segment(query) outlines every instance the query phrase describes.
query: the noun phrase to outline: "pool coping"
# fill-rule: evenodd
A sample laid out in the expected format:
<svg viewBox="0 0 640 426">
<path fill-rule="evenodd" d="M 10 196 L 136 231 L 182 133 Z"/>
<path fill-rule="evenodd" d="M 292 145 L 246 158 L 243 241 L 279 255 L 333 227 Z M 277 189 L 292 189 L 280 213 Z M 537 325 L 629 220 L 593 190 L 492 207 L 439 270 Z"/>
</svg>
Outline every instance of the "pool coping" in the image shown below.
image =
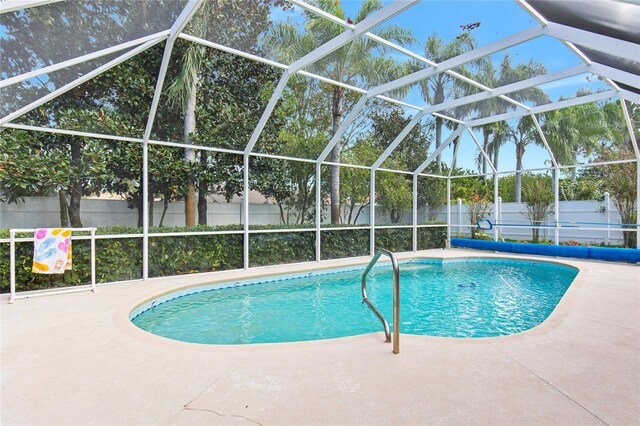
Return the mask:
<svg viewBox="0 0 640 426">
<path fill-rule="evenodd" d="M 140 315 L 152 308 L 182 297 L 209 291 L 232 288 L 268 284 L 316 276 L 321 276 L 348 272 L 363 271 L 368 263 L 359 263 L 353 265 L 336 268 L 330 267 L 311 269 L 301 272 L 289 274 L 270 274 L 236 280 L 207 280 L 206 282 L 190 284 L 170 290 L 166 290 L 139 303 L 130 312 L 128 317 L 131 322 Z M 515 334 L 519 334 L 540 326 L 549 318 L 578 276 L 580 271 L 578 267 L 556 261 L 548 261 L 506 257 L 501 256 L 497 257 L 470 256 L 451 258 L 441 257 L 407 256 L 399 260 L 400 270 L 405 265 L 415 261 L 424 263 L 437 265 L 463 263 L 480 263 L 491 260 L 509 260 L 517 263 L 528 264 L 541 264 L 574 270 L 576 274 L 558 302 L 544 320 L 535 326 L 519 332 L 501 336 L 490 336 L 497 338 L 505 337 Z M 221 346 L 235 346 L 267 343 L 227 344 L 219 343 L 197 343 L 181 341 L 167 337 L 158 336 L 165 339 L 191 344 L 199 344 Z M 299 341 L 274 342 L 270 344 L 291 343 L 299 343 L 357 336 L 361 334 L 347 336 Z M 382 268 L 389 264 L 391 260 L 385 259 L 385 262 L 379 261 L 373 268 Z M 449 336 L 418 335 L 430 337 L 449 337 L 457 340 L 466 338 Z M 465 337 L 475 339 L 490 338 L 488 337 Z"/>
<path fill-rule="evenodd" d="M 400 355 L 393 355 L 381 332 L 323 340 L 243 345 L 212 345 L 174 341 L 141 330 L 129 321 L 128 314 L 142 301 L 176 289 L 194 287 L 214 279 L 218 282 L 366 264 L 368 257 L 221 272 L 100 286 L 96 295 L 86 292 L 25 299 L 7 306 L 8 294 L 0 297 L 2 321 L 2 424 L 135 423 L 207 424 L 240 422 L 243 418 L 262 423 L 365 423 L 421 423 L 437 421 L 445 423 L 504 423 L 629 424 L 640 415 L 640 355 L 640 269 L 635 265 L 522 255 L 507 255 L 471 250 L 445 249 L 400 254 L 398 258 L 448 259 L 474 257 L 540 261 L 579 268 L 579 272 L 549 317 L 535 328 L 507 336 L 475 338 L 436 337 L 401 334 Z M 396 398 L 386 390 L 394 382 Z M 321 404 L 304 403 L 318 397 Z M 459 401 L 453 407 L 447 401 Z"/>
<path fill-rule="evenodd" d="M 117 312 L 114 322 L 120 331 L 132 337 L 165 347 L 211 351 L 242 352 L 248 350 L 276 350 L 284 345 L 304 345 L 315 346 L 330 345 L 332 341 L 357 338 L 361 336 L 374 335 L 384 341 L 384 331 L 334 338 L 293 342 L 258 343 L 248 344 L 217 344 L 184 342 L 157 335 L 141 329 L 131 322 L 130 315 L 149 302 L 178 291 L 187 290 L 206 285 L 222 285 L 229 282 L 227 274 L 239 271 L 232 270 L 198 274 L 194 276 L 170 277 L 177 278 L 180 283 L 155 293 L 146 295 L 143 299 L 131 300 Z M 416 259 L 443 261 L 462 261 L 466 259 L 481 259 L 494 258 L 519 261 L 532 261 L 567 267 L 576 269 L 578 273 L 548 317 L 539 324 L 529 329 L 513 334 L 502 336 L 466 338 L 403 334 L 401 329 L 401 338 L 407 336 L 415 336 L 419 338 L 452 341 L 458 344 L 474 344 L 519 337 L 527 335 L 540 337 L 562 326 L 564 315 L 571 310 L 571 288 L 581 281 L 581 270 L 586 266 L 571 264 L 573 259 L 557 258 L 548 259 L 540 256 L 482 252 L 474 250 L 455 250 L 459 253 L 455 257 L 431 255 L 417 255 L 412 252 L 397 253 L 399 262 Z M 337 269 L 346 270 L 364 267 L 370 261 L 371 257 L 360 257 L 358 258 L 342 259 L 269 266 L 244 270 L 242 277 L 230 281 L 257 280 L 287 274 L 282 272 L 283 268 L 294 267 L 297 272 L 289 272 L 294 276 L 299 276 L 307 273 Z M 167 278 L 159 277 L 148 280 L 152 282 L 164 282 Z M 390 263 L 388 259 L 380 259 L 381 264 Z M 441 254 L 445 251 L 435 250 Z"/>
</svg>

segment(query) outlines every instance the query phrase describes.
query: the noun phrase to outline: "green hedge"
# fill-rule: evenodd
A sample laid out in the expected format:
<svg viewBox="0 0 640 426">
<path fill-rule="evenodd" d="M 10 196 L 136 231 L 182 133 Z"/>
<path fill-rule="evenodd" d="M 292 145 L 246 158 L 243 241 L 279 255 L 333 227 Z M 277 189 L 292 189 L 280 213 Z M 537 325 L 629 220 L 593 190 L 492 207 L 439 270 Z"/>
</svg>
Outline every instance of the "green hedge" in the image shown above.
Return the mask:
<svg viewBox="0 0 640 426">
<path fill-rule="evenodd" d="M 156 277 L 243 268 L 243 234 L 224 234 L 220 235 L 199 235 L 175 237 L 149 237 L 149 276 Z M 73 244 L 73 270 L 60 275 L 40 275 L 31 273 L 33 242 L 16 243 L 16 290 L 21 291 L 85 284 L 90 283 L 90 240 L 75 240 Z M 250 233 L 250 266 L 258 266 L 310 261 L 315 260 L 315 232 Z M 97 282 L 109 282 L 142 278 L 142 238 L 138 237 L 96 240 L 96 272 Z M 368 255 L 370 230 L 368 228 L 322 231 L 321 245 L 322 259 L 330 259 Z M 394 251 L 410 251 L 412 247 L 412 229 L 376 229 L 377 246 Z M 444 247 L 446 228 L 420 228 L 418 232 L 418 249 Z M 242 230 L 242 225 L 226 226 L 199 226 L 194 228 L 152 227 L 149 233 Z M 1 243 L 0 248 L 0 291 L 9 292 L 9 243 Z M 141 234 L 140 229 L 120 226 L 99 228 L 96 235 Z M 288 228 L 281 225 L 268 226 L 250 226 L 256 230 Z M 0 228 L 0 238 L 8 238 L 8 230 Z M 17 235 L 23 237 L 32 235 Z"/>
<path fill-rule="evenodd" d="M 249 266 L 261 266 L 300 262 L 311 261 L 315 260 L 315 232 L 265 233 L 249 234 Z"/>
<path fill-rule="evenodd" d="M 361 256 L 370 255 L 370 227 L 362 229 L 356 229 L 321 231 L 321 256 L 322 260 Z"/>
<path fill-rule="evenodd" d="M 435 227 L 431 228 L 418 228 L 417 243 L 417 250 L 423 250 L 439 248 L 445 248 L 446 244 L 447 234 L 447 227 Z"/>
<path fill-rule="evenodd" d="M 384 229 L 376 229 L 375 234 L 375 242 L 376 248 L 382 248 L 394 252 L 403 252 L 412 250 L 413 232 L 412 228 L 402 228 L 398 229 L 386 228 Z"/>
</svg>

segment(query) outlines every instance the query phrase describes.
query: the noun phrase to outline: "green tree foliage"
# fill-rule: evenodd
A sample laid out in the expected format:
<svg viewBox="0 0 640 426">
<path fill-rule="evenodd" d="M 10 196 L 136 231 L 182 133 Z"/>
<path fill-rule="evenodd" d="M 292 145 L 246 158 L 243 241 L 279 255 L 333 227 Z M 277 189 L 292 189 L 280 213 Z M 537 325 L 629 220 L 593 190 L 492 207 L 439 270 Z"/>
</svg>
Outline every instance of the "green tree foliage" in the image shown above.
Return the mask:
<svg viewBox="0 0 640 426">
<path fill-rule="evenodd" d="M 413 201 L 412 185 L 411 180 L 402 174 L 390 172 L 378 171 L 376 174 L 377 202 L 380 212 L 385 213 L 389 213 L 392 224 L 398 223 L 404 214 L 411 210 Z"/>
<path fill-rule="evenodd" d="M 244 2 L 221 0 L 203 3 L 190 22 L 187 31 L 191 34 L 204 39 L 214 39 L 221 44 L 235 46 L 242 46 L 245 51 L 257 54 L 258 37 L 270 27 L 269 15 L 272 4 L 283 4 L 283 1 L 264 0 Z M 181 51 L 180 68 L 168 88 L 167 93 L 172 104 L 178 106 L 183 114 L 183 138 L 185 144 L 191 144 L 193 136 L 196 132 L 196 112 L 199 101 L 198 90 L 201 81 L 207 73 L 207 67 L 218 53 L 199 44 L 184 42 Z M 195 226 L 195 173 L 190 172 L 187 184 L 187 191 L 185 199 L 185 221 L 187 226 Z M 202 193 L 198 198 L 199 224 L 206 224 L 206 196 L 209 192 L 207 185 L 202 184 L 199 189 Z M 192 166 L 196 161 L 196 153 L 194 149 L 186 148 L 184 153 L 185 161 Z M 201 157 L 200 163 L 206 166 L 206 152 Z M 220 28 L 232 28 L 232 31 L 221 31 Z M 212 67 L 213 75 L 217 72 L 217 68 Z"/>
<path fill-rule="evenodd" d="M 440 210 L 447 202 L 447 184 L 446 179 L 442 178 L 420 176 L 418 179 L 418 204 L 426 207 L 427 217 L 427 221 L 430 222 L 435 221 Z M 435 173 L 437 165 L 433 162 L 426 171 L 428 173 Z"/>
<path fill-rule="evenodd" d="M 155 86 L 155 76 L 162 52 L 160 46 L 146 51 L 41 106 L 21 119 L 24 123 L 123 136 L 142 136 Z M 49 166 L 58 170 L 63 170 L 68 177 L 67 181 L 55 188 L 60 201 L 61 224 L 69 223 L 75 227 L 81 227 L 80 212 L 81 197 L 107 191 L 122 194 L 130 201 L 130 206 L 139 208 L 140 224 L 142 215 L 141 203 L 134 201 L 140 190 L 141 174 L 141 156 L 139 146 L 124 142 L 109 142 L 65 135 L 30 132 L 30 137 L 54 158 L 66 156 L 69 160 Z M 178 180 L 168 181 L 164 178 L 165 184 L 156 183 L 150 174 L 150 187 L 152 193 L 175 196 L 176 189 L 181 185 Z M 35 192 L 40 193 L 49 191 L 44 184 L 43 189 Z M 169 165 L 166 170 L 173 170 L 175 165 Z M 136 169 L 138 174 L 132 176 Z"/>
<path fill-rule="evenodd" d="M 620 215 L 621 223 L 626 224 L 636 224 L 638 219 L 637 202 L 638 193 L 635 181 L 637 174 L 637 163 L 623 163 L 604 166 L 598 171 L 606 189 L 609 192 L 613 202 Z M 635 247 L 637 235 L 634 226 L 632 232 L 623 232 L 624 244 L 625 247 Z M 600 158 L 613 160 L 622 158 L 621 152 L 614 152 L 607 150 L 601 153 Z"/>
<path fill-rule="evenodd" d="M 603 190 L 609 192 L 613 202 L 621 217 L 621 223 L 634 224 L 638 221 L 637 200 L 638 195 L 636 183 L 637 175 L 637 164 L 632 162 L 613 164 L 590 168 L 588 175 L 598 180 Z M 617 104 L 607 103 L 602 108 L 608 127 L 610 138 L 602 140 L 595 157 L 595 161 L 602 162 L 634 159 L 635 154 L 633 147 L 633 142 L 623 120 L 622 112 Z M 627 104 L 632 125 L 637 137 L 639 133 L 637 129 L 640 122 L 640 108 L 636 105 Z M 623 232 L 625 247 L 636 247 L 636 232 Z"/>
<path fill-rule="evenodd" d="M 427 103 L 433 105 L 443 103 L 447 98 L 463 96 L 471 87 L 447 73 L 439 73 L 419 83 L 421 94 Z M 437 64 L 476 48 L 476 42 L 470 32 L 465 32 L 447 43 L 436 33 L 431 34 L 424 43 L 424 56 Z M 435 117 L 435 147 L 436 149 L 442 144 L 442 129 L 444 122 L 441 117 Z M 476 60 L 458 68 L 458 72 L 467 76 L 471 75 L 470 69 L 480 67 L 483 60 Z M 423 63 L 417 61 L 412 63 L 415 70 L 425 67 Z M 436 159 L 437 170 L 441 170 L 441 157 L 439 154 Z M 461 115 L 465 110 L 457 110 L 456 114 Z"/>
<path fill-rule="evenodd" d="M 168 0 L 159 0 L 151 7 L 149 1 L 123 1 L 97 0 L 89 2 L 78 1 L 47 5 L 30 9 L 28 14 L 19 10 L 2 15 L 2 23 L 0 69 L 9 71 L 14 75 L 25 73 L 37 68 L 43 67 L 164 30 L 177 18 L 182 9 L 181 3 Z M 101 59 L 87 63 L 70 67 L 29 79 L 3 90 L 3 101 L 0 107 L 0 112 L 11 112 L 24 105 L 26 100 L 36 99 L 49 93 L 51 89 L 60 87 L 105 62 Z"/>
<path fill-rule="evenodd" d="M 530 221 L 532 225 L 541 225 L 548 220 L 552 213 L 553 209 L 553 193 L 551 187 L 551 179 L 525 179 L 523 186 L 523 198 L 526 208 L 525 217 Z M 532 228 L 532 238 L 534 243 L 539 241 L 539 236 L 540 228 Z"/>
<path fill-rule="evenodd" d="M 391 153 L 383 167 L 387 167 L 389 163 L 394 162 L 398 163 L 403 170 L 413 171 L 426 159 L 428 151 L 433 139 L 434 121 L 428 121 L 427 123 L 421 122 L 416 125 L 403 140 Z M 409 123 L 411 121 L 411 117 L 406 116 L 401 108 L 381 105 L 371 113 L 372 131 L 372 136 L 369 142 L 374 146 L 379 148 L 380 152 L 384 151 Z"/>
<path fill-rule="evenodd" d="M 508 123 L 504 123 L 504 129 L 507 131 L 509 140 L 513 142 L 515 146 L 516 160 L 515 189 L 515 202 L 521 202 L 522 186 L 522 181 L 523 159 L 526 149 L 529 144 L 541 144 L 539 133 L 538 133 L 532 118 L 528 117 L 523 117 L 517 120 L 517 124 L 511 125 Z"/>
<path fill-rule="evenodd" d="M 559 182 L 559 193 L 560 201 L 589 200 L 603 200 L 605 190 L 603 187 L 603 181 L 595 177 L 588 169 L 582 173 L 578 173 L 575 179 L 571 176 L 565 178 L 561 178 Z"/>
<path fill-rule="evenodd" d="M 279 103 L 256 145 L 255 150 L 285 156 L 315 159 L 328 143 L 331 131 L 330 98 L 326 83 L 294 75 L 290 79 Z M 271 176 L 275 181 L 275 187 L 290 188 L 287 192 L 280 191 L 281 197 L 275 199 L 281 211 L 281 222 L 286 223 L 294 222 L 301 224 L 311 222 L 315 217 L 315 196 L 316 184 L 315 167 L 309 163 L 290 161 L 282 163 L 286 166 L 281 174 L 274 174 L 274 169 L 266 170 L 261 187 L 269 190 L 270 183 L 267 177 Z M 271 161 L 264 159 L 263 163 Z"/>
<path fill-rule="evenodd" d="M 370 205 L 371 199 L 370 180 L 371 176 L 370 171 L 366 169 L 345 167 L 341 173 L 341 197 L 343 197 L 342 204 L 347 206 L 348 210 L 347 217 L 345 221 L 348 224 L 356 224 L 360 215 L 365 208 Z M 373 164 L 379 156 L 381 151 L 378 147 L 365 143 L 358 143 L 350 149 L 343 151 L 343 161 L 352 164 Z"/>
<path fill-rule="evenodd" d="M 394 58 L 379 55 L 389 50 L 387 46 L 365 37 L 359 37 L 310 66 L 310 70 L 339 82 L 357 86 L 364 85 L 377 85 L 397 78 L 404 69 Z M 316 14 L 306 12 L 305 28 L 300 29 L 292 22 L 276 23 L 266 42 L 267 46 L 273 50 L 278 58 L 285 63 L 290 63 L 300 58 L 343 32 L 343 27 Z M 336 133 L 344 114 L 352 107 L 345 103 L 345 89 L 339 86 L 331 86 L 331 97 L 332 135 Z M 331 166 L 330 196 L 331 202 L 331 222 L 337 224 L 340 220 L 340 166 Z M 394 25 L 387 25 L 382 29 L 374 31 L 377 35 L 401 45 L 414 42 L 410 31 Z M 357 24 L 383 6 L 381 0 L 365 0 L 352 22 Z M 346 20 L 345 11 L 339 2 L 331 0 L 319 0 L 317 5 L 320 9 Z M 331 161 L 339 164 L 342 147 L 339 141 L 331 152 Z"/>
<path fill-rule="evenodd" d="M 354 145 L 346 150 L 344 155 L 355 164 L 372 165 L 389 145 L 412 119 L 404 115 L 401 108 L 382 103 L 371 114 L 371 127 L 360 134 Z M 411 210 L 412 204 L 412 174 L 401 174 L 378 171 L 376 175 L 376 201 L 380 208 L 380 212 L 388 213 L 392 223 L 398 223 L 403 214 Z M 398 147 L 391 154 L 383 164 L 385 168 L 411 171 L 417 168 L 426 157 L 431 140 L 430 131 L 433 127 L 428 124 L 418 123 Z M 362 171 L 348 171 L 348 184 L 355 184 L 356 191 L 344 187 L 351 197 L 349 198 L 350 212 L 357 200 L 369 200 L 368 179 L 364 178 Z"/>
<path fill-rule="evenodd" d="M 590 103 L 548 112 L 544 115 L 542 128 L 550 148 L 559 164 L 576 164 L 579 156 L 588 157 L 599 148 L 601 141 L 610 135 L 605 115 L 604 109 L 594 103 Z M 575 172 L 572 177 L 576 178 Z"/>
<path fill-rule="evenodd" d="M 12 203 L 20 201 L 25 197 L 36 196 L 45 196 L 51 192 L 57 192 L 62 189 L 69 180 L 68 174 L 70 163 L 69 156 L 60 149 L 47 149 L 40 139 L 34 138 L 32 133 L 20 130 L 5 129 L 2 133 L 0 139 L 0 151 L 2 160 L 0 164 L 0 185 L 2 189 L 2 201 Z"/>
<path fill-rule="evenodd" d="M 58 195 L 60 208 L 60 222 L 62 226 L 82 227 L 80 209 L 82 197 L 101 192 L 104 183 L 110 179 L 106 174 L 105 156 L 108 150 L 104 143 L 100 141 L 81 137 L 30 132 L 19 130 L 6 130 L 0 139 L 0 150 L 5 158 L 0 173 L 0 187 L 2 187 L 3 201 L 15 202 L 28 196 L 46 196 L 54 192 Z M 68 113 L 73 114 L 72 110 Z"/>
<path fill-rule="evenodd" d="M 413 202 L 412 187 L 413 178 L 410 174 L 383 173 L 376 185 L 378 196 L 378 201 L 382 212 L 389 212 L 392 223 L 398 223 L 403 214 L 411 210 Z M 383 164 L 385 168 L 412 171 L 416 169 L 426 158 L 432 141 L 433 122 L 425 123 L 421 122 L 416 125 L 395 150 L 391 154 Z M 404 115 L 400 108 L 393 107 L 373 115 L 373 130 L 370 142 L 382 152 L 410 122 L 411 118 Z M 418 180 L 418 193 L 429 194 L 429 190 L 423 186 L 426 181 Z M 418 202 L 428 202 L 419 197 Z"/>
<path fill-rule="evenodd" d="M 196 111 L 200 124 L 197 131 L 192 136 L 192 142 L 198 145 L 238 150 L 242 150 L 249 139 L 272 93 L 274 85 L 279 75 L 278 71 L 269 66 L 224 52 L 219 52 L 207 59 L 206 69 L 200 80 L 198 92 L 199 100 Z M 243 158 L 239 155 L 201 150 L 198 153 L 199 160 L 195 167 L 194 177 L 198 188 L 198 224 L 203 225 L 207 224 L 207 195 L 223 195 L 228 202 L 235 196 L 241 194 L 243 187 Z M 279 149 L 283 144 L 278 135 L 283 123 L 281 115 L 275 114 L 263 131 L 261 139 L 269 149 Z M 273 170 L 269 171 L 264 159 L 255 159 L 250 184 L 251 189 L 261 189 L 259 174 L 269 172 L 274 177 Z M 279 179 L 285 179 L 281 173 Z"/>
<path fill-rule="evenodd" d="M 510 56 L 505 53 L 498 68 L 490 61 L 482 61 L 479 72 L 473 76 L 481 83 L 489 87 L 499 87 L 546 73 L 547 69 L 544 65 L 533 60 L 527 63 L 518 64 L 514 67 Z M 485 152 L 492 153 L 494 167 L 498 169 L 500 147 L 505 141 L 503 130 L 504 123 L 499 122 L 486 125 L 482 127 L 483 141 L 483 148 Z M 516 108 L 516 106 L 497 97 L 476 103 L 472 107 L 479 117 L 486 117 L 491 115 L 505 113 Z M 548 102 L 548 97 L 541 88 L 533 87 L 510 93 L 509 97 L 517 101 L 525 103 L 541 104 Z M 477 159 L 480 173 L 487 174 L 487 162 L 480 152 Z"/>
</svg>

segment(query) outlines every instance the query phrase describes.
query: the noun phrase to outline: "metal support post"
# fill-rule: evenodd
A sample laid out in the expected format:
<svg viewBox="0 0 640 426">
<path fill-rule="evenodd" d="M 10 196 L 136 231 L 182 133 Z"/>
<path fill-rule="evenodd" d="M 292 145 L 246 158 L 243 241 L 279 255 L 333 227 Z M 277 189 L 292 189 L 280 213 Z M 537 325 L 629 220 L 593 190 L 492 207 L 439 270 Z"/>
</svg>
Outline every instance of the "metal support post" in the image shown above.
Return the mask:
<svg viewBox="0 0 640 426">
<path fill-rule="evenodd" d="M 10 296 L 9 303 L 11 304 L 15 302 L 15 292 L 16 294 L 15 281 L 16 277 L 15 276 L 15 231 L 10 229 L 10 248 L 9 246 L 10 254 Z"/>
<path fill-rule="evenodd" d="M 502 221 L 502 198 L 498 195 L 497 202 L 497 213 L 496 220 L 499 223 L 503 222 Z M 496 234 L 498 241 L 501 237 L 501 233 L 499 227 L 496 227 Z"/>
<path fill-rule="evenodd" d="M 244 270 L 249 268 L 249 194 L 249 154 L 245 153 L 243 157 L 243 216 L 242 220 L 244 233 L 243 232 L 244 251 L 243 249 L 244 257 Z"/>
<path fill-rule="evenodd" d="M 315 179 L 316 181 L 316 189 L 315 200 L 316 198 L 315 215 L 316 239 L 315 243 L 316 245 L 316 262 L 320 262 L 321 258 L 321 215 L 322 211 L 321 196 L 321 164 L 319 161 L 316 165 Z"/>
<path fill-rule="evenodd" d="M 554 216 L 555 221 L 554 228 L 555 228 L 554 243 L 555 245 L 559 245 L 560 231 L 559 223 L 560 219 L 560 208 L 559 185 L 559 170 L 556 166 L 553 170 L 554 178 L 554 211 L 555 209 Z"/>
<path fill-rule="evenodd" d="M 496 221 L 498 220 L 499 198 L 499 177 L 496 171 L 493 175 L 494 185 L 494 216 Z M 493 230 L 494 230 L 494 240 L 499 241 L 498 226 L 495 226 Z"/>
<path fill-rule="evenodd" d="M 447 178 L 447 245 L 450 245 L 451 237 L 451 195 L 450 178 Z"/>
<path fill-rule="evenodd" d="M 174 44 L 176 39 L 202 4 L 204 0 L 190 0 L 174 23 L 172 27 L 164 49 L 163 55 L 158 74 L 156 85 L 143 136 L 143 201 L 142 199 L 143 210 L 143 280 L 148 280 L 149 273 L 148 269 L 148 246 L 149 208 L 148 203 L 154 201 L 148 199 L 148 144 L 154 125 L 155 118 L 161 95 Z"/>
<path fill-rule="evenodd" d="M 94 293 L 96 292 L 96 255 L 95 240 L 95 236 L 96 228 L 92 228 L 90 232 L 91 237 L 90 244 L 91 279 L 91 288 Z"/>
<path fill-rule="evenodd" d="M 413 216 L 412 220 L 413 228 L 413 251 L 416 252 L 418 244 L 418 230 L 417 226 L 418 218 L 418 198 L 417 194 L 418 186 L 418 176 L 414 174 L 413 179 Z"/>
<path fill-rule="evenodd" d="M 376 171 L 372 169 L 370 176 L 370 255 L 373 256 L 376 254 L 375 249 L 375 221 L 376 216 L 375 209 L 376 199 L 375 195 L 376 191 Z"/>
<path fill-rule="evenodd" d="M 605 244 L 608 245 L 610 244 L 610 224 L 609 226 L 610 220 L 610 196 L 609 192 L 605 192 L 604 195 L 604 205 L 606 217 L 607 227 L 606 235 L 605 240 Z"/>
<path fill-rule="evenodd" d="M 458 229 L 458 236 L 461 237 L 462 235 L 462 199 L 458 197 L 457 202 L 457 209 Z"/>
<path fill-rule="evenodd" d="M 142 185 L 143 193 L 141 203 L 142 201 L 143 227 L 142 260 L 142 278 L 144 281 L 148 280 L 149 274 L 149 197 L 148 184 L 149 180 L 148 175 L 148 154 L 149 148 L 148 139 L 144 139 L 142 146 Z"/>
</svg>

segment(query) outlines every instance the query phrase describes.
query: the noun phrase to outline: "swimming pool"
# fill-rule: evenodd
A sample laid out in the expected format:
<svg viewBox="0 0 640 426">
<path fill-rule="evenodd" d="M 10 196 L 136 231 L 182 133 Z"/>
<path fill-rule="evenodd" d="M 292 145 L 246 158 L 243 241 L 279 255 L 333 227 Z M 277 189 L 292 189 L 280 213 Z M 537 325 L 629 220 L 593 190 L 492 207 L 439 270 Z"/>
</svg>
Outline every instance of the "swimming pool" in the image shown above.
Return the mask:
<svg viewBox="0 0 640 426">
<path fill-rule="evenodd" d="M 215 344 L 238 344 L 316 340 L 349 336 L 382 331 L 381 323 L 361 301 L 360 282 L 364 266 L 353 268 L 276 277 L 192 288 L 167 295 L 138 307 L 130 315 L 131 321 L 143 330 L 168 338 L 187 342 Z M 418 259 L 400 263 L 401 279 L 401 333 L 456 337 L 488 337 L 512 334 L 532 328 L 547 319 L 577 274 L 577 270 L 571 267 L 550 263 L 502 259 L 470 258 L 451 260 Z M 392 325 L 392 274 L 390 264 L 380 264 L 368 275 L 367 290 L 369 298 Z"/>
</svg>

